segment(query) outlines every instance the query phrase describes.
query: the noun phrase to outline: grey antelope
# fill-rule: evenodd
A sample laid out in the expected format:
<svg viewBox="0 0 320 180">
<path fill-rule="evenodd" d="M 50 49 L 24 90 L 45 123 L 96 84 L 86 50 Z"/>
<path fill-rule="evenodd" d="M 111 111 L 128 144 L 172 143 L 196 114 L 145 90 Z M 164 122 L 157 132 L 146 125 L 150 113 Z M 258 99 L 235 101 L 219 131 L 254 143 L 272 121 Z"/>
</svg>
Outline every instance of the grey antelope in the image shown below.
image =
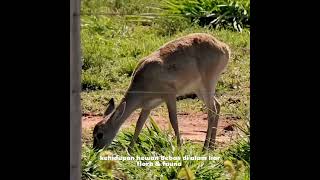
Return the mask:
<svg viewBox="0 0 320 180">
<path fill-rule="evenodd" d="M 113 97 L 110 101 L 104 114 L 104 120 L 96 124 L 93 133 L 93 148 L 100 149 L 110 145 L 115 137 L 121 126 L 135 109 L 141 108 L 141 112 L 137 122 L 134 134 L 129 147 L 132 148 L 136 140 L 152 109 L 165 102 L 168 110 L 170 122 L 174 130 L 178 146 L 181 146 L 177 117 L 176 101 L 176 97 L 187 94 L 195 93 L 200 100 L 204 102 L 208 110 L 208 125 L 206 137 L 204 144 L 204 149 L 213 148 L 215 141 L 220 110 L 220 105 L 215 96 L 215 89 L 221 73 L 225 70 L 229 60 L 231 51 L 227 45 L 209 34 L 201 33 L 193 33 L 169 42 L 165 44 L 157 50 L 139 62 L 133 74 L 131 82 L 124 96 L 119 105 L 115 107 Z"/>
</svg>

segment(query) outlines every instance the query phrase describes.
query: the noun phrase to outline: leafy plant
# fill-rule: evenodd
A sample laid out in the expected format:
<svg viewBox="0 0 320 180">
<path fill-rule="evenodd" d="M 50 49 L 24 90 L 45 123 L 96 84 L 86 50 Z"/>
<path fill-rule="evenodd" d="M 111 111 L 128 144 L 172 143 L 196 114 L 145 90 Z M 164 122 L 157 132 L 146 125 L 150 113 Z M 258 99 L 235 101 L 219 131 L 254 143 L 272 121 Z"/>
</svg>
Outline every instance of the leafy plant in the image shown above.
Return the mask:
<svg viewBox="0 0 320 180">
<path fill-rule="evenodd" d="M 238 161 L 235 163 L 234 163 L 231 161 L 228 160 L 224 162 L 224 164 L 227 174 L 228 177 L 229 175 L 230 180 L 249 180 L 249 174 L 248 170 L 244 165 L 242 161 Z"/>
<path fill-rule="evenodd" d="M 177 176 L 178 179 L 193 180 L 195 179 L 195 176 L 191 169 L 187 167 L 182 167 L 184 168 L 181 168 Z"/>
<path fill-rule="evenodd" d="M 248 0 L 237 1 L 233 0 L 195 0 L 191 1 L 187 0 L 166 0 L 162 7 L 167 14 L 177 14 L 188 17 L 193 21 L 197 22 L 199 25 L 203 26 L 208 25 L 217 28 L 227 28 L 236 30 L 241 32 L 244 27 L 249 28 L 250 10 L 250 1 Z"/>
<path fill-rule="evenodd" d="M 96 152 L 92 149 L 85 145 L 83 145 L 82 148 L 81 169 L 82 167 L 82 178 L 80 179 L 87 180 L 95 180 L 99 178 L 105 178 L 109 177 L 107 173 L 104 172 L 100 165 L 99 155 L 102 150 Z"/>
<path fill-rule="evenodd" d="M 201 151 L 202 145 L 193 143 L 189 141 L 185 142 L 181 148 L 178 148 L 173 135 L 166 131 L 162 131 L 158 126 L 156 122 L 151 118 L 146 129 L 142 131 L 134 148 L 134 149 L 129 156 L 128 147 L 133 135 L 133 129 L 122 130 L 108 149 L 96 152 L 87 146 L 83 145 L 82 156 L 82 179 L 84 180 L 104 178 L 105 179 L 180 179 L 184 179 L 188 180 L 195 179 L 214 179 L 235 177 L 238 178 L 247 177 L 249 173 L 249 165 L 243 153 L 238 149 L 243 149 L 248 146 L 242 141 L 243 144 L 239 144 L 240 140 L 225 150 L 204 153 Z M 177 163 L 181 163 L 181 166 L 146 166 L 143 168 L 137 168 L 137 164 L 136 161 L 107 161 L 98 159 L 101 156 L 111 155 L 109 154 L 122 156 L 145 157 L 165 156 L 166 157 L 181 157 L 181 160 L 175 160 L 167 161 L 165 162 Z M 195 157 L 205 157 L 203 156 L 221 157 L 217 160 L 183 160 L 184 156 Z"/>
</svg>

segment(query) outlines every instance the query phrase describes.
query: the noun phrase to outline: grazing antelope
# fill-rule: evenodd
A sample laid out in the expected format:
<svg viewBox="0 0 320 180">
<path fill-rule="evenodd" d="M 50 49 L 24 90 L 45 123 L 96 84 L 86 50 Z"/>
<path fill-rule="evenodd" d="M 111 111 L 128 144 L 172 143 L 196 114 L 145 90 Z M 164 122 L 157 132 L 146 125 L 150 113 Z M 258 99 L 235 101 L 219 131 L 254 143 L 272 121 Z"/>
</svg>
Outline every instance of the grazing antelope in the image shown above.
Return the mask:
<svg viewBox="0 0 320 180">
<path fill-rule="evenodd" d="M 132 149 L 144 124 L 152 109 L 164 102 L 166 103 L 171 124 L 174 130 L 178 146 L 181 146 L 177 117 L 176 101 L 176 97 L 191 93 L 195 93 L 199 99 L 203 101 L 208 110 L 208 125 L 206 137 L 204 145 L 204 149 L 213 148 L 215 141 L 220 110 L 220 105 L 215 96 L 215 89 L 220 75 L 225 69 L 230 58 L 231 51 L 227 45 L 208 34 L 202 33 L 194 33 L 174 40 L 167 43 L 151 54 L 141 60 L 133 73 L 132 80 L 129 87 L 119 105 L 115 108 L 113 97 L 109 102 L 102 121 L 96 124 L 93 133 L 94 142 L 92 146 L 96 149 L 100 149 L 111 144 L 121 126 L 134 110 L 141 108 L 141 112 L 137 122 L 134 135 L 129 146 Z"/>
</svg>

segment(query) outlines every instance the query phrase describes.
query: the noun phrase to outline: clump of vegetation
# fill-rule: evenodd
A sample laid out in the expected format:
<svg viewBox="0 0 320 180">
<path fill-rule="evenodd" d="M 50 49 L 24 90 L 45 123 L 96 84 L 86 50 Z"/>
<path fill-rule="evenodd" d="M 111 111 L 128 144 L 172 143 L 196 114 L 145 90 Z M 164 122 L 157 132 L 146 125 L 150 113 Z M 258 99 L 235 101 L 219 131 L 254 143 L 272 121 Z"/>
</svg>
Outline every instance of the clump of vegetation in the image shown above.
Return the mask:
<svg viewBox="0 0 320 180">
<path fill-rule="evenodd" d="M 103 151 L 96 152 L 89 148 L 89 144 L 84 145 L 82 163 L 83 161 L 82 174 L 82 179 L 86 180 L 93 177 L 110 179 L 114 178 L 119 179 L 125 177 L 129 179 L 189 179 L 214 179 L 232 177 L 245 179 L 249 179 L 249 162 L 247 157 L 250 152 L 248 141 L 241 139 L 242 143 L 236 142 L 228 148 L 220 149 L 216 151 L 206 152 L 202 152 L 202 144 L 196 144 L 189 141 L 185 142 L 180 150 L 177 146 L 172 130 L 167 132 L 161 131 L 156 123 L 151 118 L 147 128 L 142 131 L 133 150 L 129 154 L 128 147 L 133 134 L 133 129 L 129 129 L 120 132 L 110 147 Z M 162 156 L 167 157 L 181 157 L 180 160 L 167 160 L 166 163 L 180 163 L 182 166 L 146 166 L 142 168 L 137 168 L 137 160 L 117 161 L 98 160 L 100 156 L 104 156 L 108 155 L 116 155 L 124 157 L 132 156 L 135 157 L 158 157 Z M 183 160 L 185 156 L 192 157 L 207 157 L 207 160 Z M 213 160 L 208 160 L 208 156 L 218 158 Z M 144 162 L 158 162 L 156 161 L 141 161 Z M 162 164 L 161 159 L 158 163 Z"/>
<path fill-rule="evenodd" d="M 233 29 L 241 32 L 243 28 L 249 28 L 250 26 L 249 22 L 250 16 L 250 1 L 248 0 L 196 0 L 192 1 L 186 0 L 166 0 L 164 2 L 163 9 L 165 9 L 167 14 L 175 14 L 184 16 L 189 17 L 193 21 L 197 22 L 201 26 L 209 25 L 215 28 L 224 28 Z"/>
<path fill-rule="evenodd" d="M 82 0 L 81 3 L 81 13 L 85 15 L 101 15 L 110 13 L 115 14 L 129 15 L 145 13 L 150 13 L 154 12 L 158 10 L 157 7 L 161 0 L 151 0 L 153 1 L 147 0 Z"/>
<path fill-rule="evenodd" d="M 93 149 L 90 148 L 84 144 L 82 147 L 82 156 L 81 160 L 82 176 L 81 180 L 92 180 L 100 178 L 105 178 L 109 176 L 102 170 L 102 169 L 100 165 L 99 154 L 102 151 L 97 152 L 94 152 Z"/>
</svg>

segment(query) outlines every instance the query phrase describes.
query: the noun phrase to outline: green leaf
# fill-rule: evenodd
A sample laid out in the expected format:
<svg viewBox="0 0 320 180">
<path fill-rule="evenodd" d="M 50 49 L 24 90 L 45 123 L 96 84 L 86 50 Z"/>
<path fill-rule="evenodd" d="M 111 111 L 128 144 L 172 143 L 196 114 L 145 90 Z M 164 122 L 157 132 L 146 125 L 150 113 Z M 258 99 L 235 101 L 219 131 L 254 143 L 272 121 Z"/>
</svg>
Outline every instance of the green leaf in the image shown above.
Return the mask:
<svg viewBox="0 0 320 180">
<path fill-rule="evenodd" d="M 151 116 L 149 116 L 150 120 L 150 122 L 152 126 L 155 130 L 157 133 L 157 134 L 161 133 L 161 131 L 157 124 Z"/>
<path fill-rule="evenodd" d="M 191 169 L 187 167 L 182 167 L 184 168 L 181 168 L 179 172 L 177 177 L 178 179 L 193 180 L 195 179 L 195 176 Z"/>
</svg>

